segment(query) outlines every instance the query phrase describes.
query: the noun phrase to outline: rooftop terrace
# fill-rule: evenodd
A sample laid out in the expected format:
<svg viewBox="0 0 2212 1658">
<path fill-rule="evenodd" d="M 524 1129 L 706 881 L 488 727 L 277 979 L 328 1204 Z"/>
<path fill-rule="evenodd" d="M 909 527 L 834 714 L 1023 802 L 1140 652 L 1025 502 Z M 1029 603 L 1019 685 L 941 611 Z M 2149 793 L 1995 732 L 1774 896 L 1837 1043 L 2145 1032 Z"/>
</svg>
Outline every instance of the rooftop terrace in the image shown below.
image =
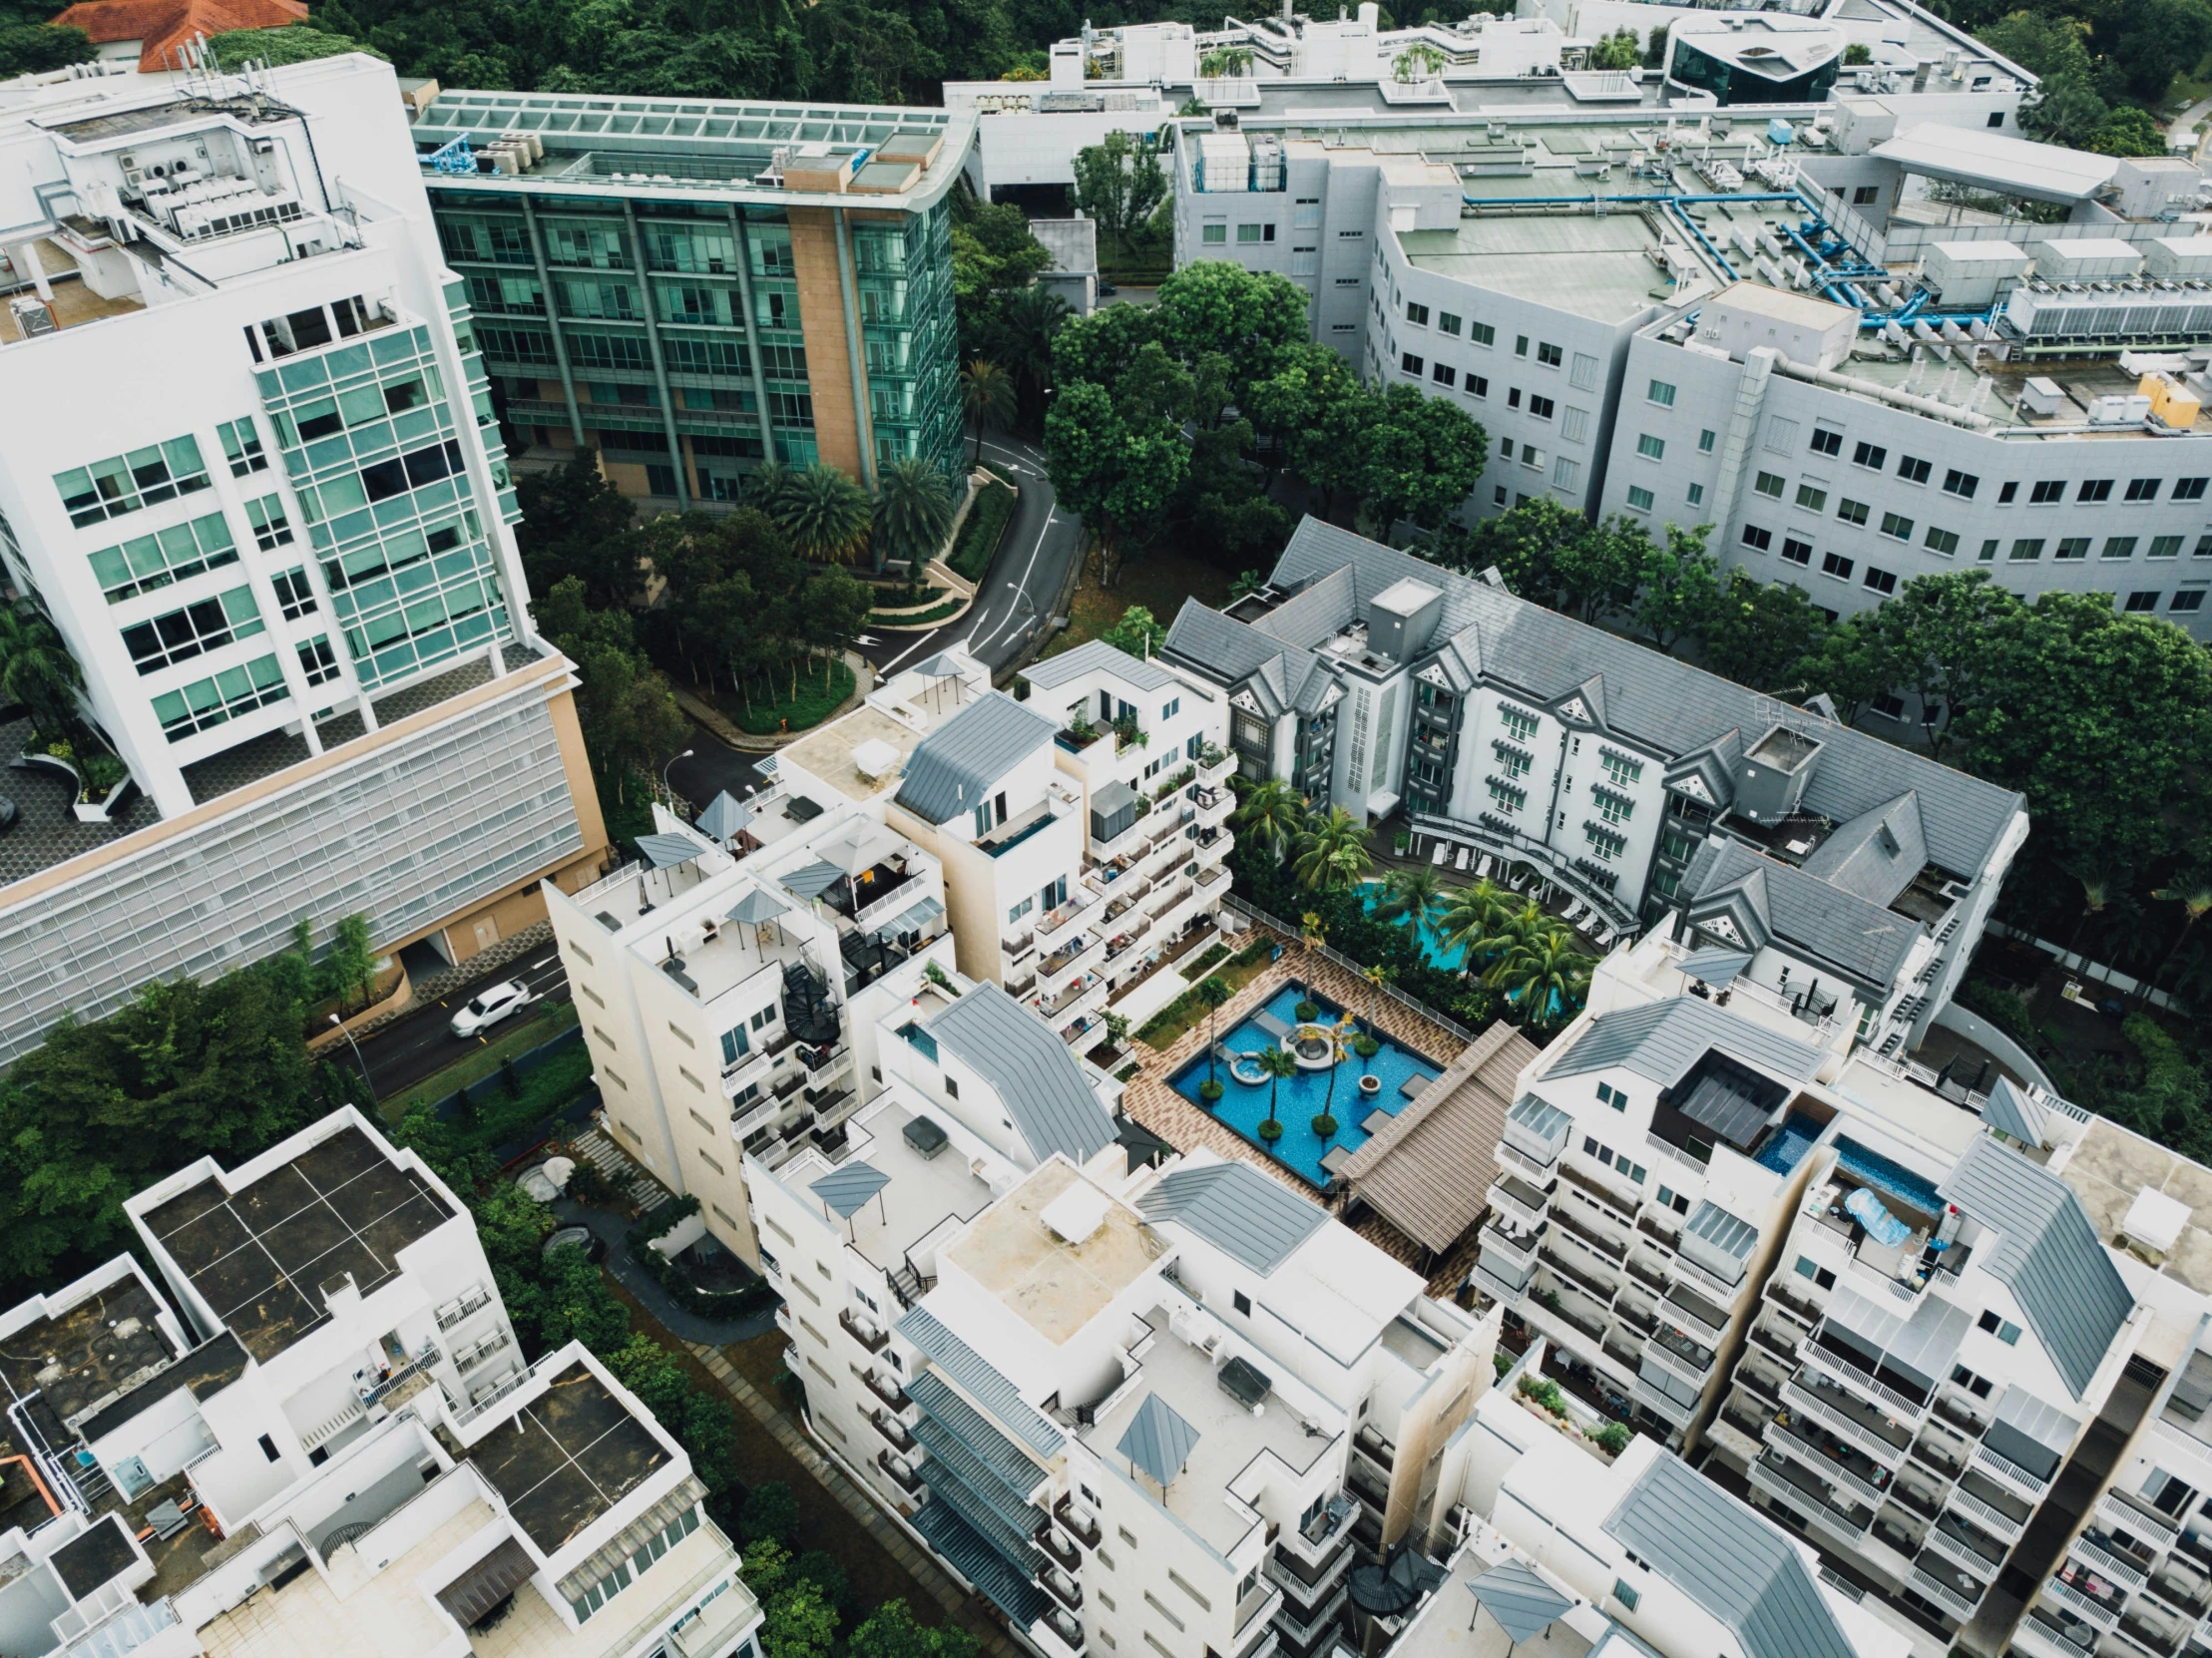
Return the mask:
<svg viewBox="0 0 2212 1658">
<path fill-rule="evenodd" d="M 927 1156 L 905 1135 L 910 1124 L 919 1121 L 941 1127 L 916 1108 L 917 1103 L 895 1087 L 846 1123 L 848 1149 L 834 1160 L 819 1150 L 809 1150 L 782 1165 L 775 1174 L 801 1203 L 812 1203 L 832 1220 L 836 1219 L 811 1192 L 811 1185 L 831 1172 L 864 1163 L 887 1178 L 879 1193 L 838 1223 L 852 1248 L 885 1273 L 899 1268 L 921 1241 L 940 1228 L 964 1223 L 992 1203 L 991 1189 L 956 1148 L 942 1146 Z"/>
<path fill-rule="evenodd" d="M 234 1191 L 213 1175 L 146 1212 L 143 1222 L 221 1321 L 255 1359 L 265 1363 L 329 1320 L 326 1297 L 346 1276 L 364 1297 L 399 1273 L 395 1255 L 453 1217 L 451 1209 L 420 1175 L 389 1162 L 361 1130 L 347 1126 Z"/>
<path fill-rule="evenodd" d="M 671 1458 L 659 1441 L 587 1366 L 577 1362 L 555 1375 L 546 1390 L 470 1447 L 469 1461 L 505 1499 L 511 1515 L 545 1556 L 552 1557 Z"/>
<path fill-rule="evenodd" d="M 996 1205 L 949 1250 L 949 1258 L 1054 1346 L 1063 1345 L 1147 1271 L 1163 1251 L 1162 1241 L 1123 1204 L 1106 1200 L 1096 1230 L 1072 1245 L 1044 1222 L 1043 1213 L 1069 1189 L 1089 1182 L 1067 1163 L 1046 1163 Z"/>
</svg>

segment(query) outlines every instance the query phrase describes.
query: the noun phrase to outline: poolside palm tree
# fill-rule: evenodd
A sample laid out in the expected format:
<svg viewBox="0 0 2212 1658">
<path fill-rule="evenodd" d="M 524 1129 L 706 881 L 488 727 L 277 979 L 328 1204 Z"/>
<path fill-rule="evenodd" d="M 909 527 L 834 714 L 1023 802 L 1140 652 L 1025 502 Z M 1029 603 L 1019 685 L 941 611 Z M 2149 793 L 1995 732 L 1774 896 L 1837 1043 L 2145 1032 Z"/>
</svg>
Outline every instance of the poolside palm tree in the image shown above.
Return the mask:
<svg viewBox="0 0 2212 1658">
<path fill-rule="evenodd" d="M 872 550 L 879 565 L 890 558 L 907 562 L 910 584 L 918 581 L 925 564 L 942 552 L 955 514 L 954 496 L 941 469 L 920 457 L 908 457 L 881 469 L 873 517 Z"/>
<path fill-rule="evenodd" d="M 1396 975 L 1392 968 L 1376 963 L 1365 969 L 1363 976 L 1368 983 L 1367 1033 L 1358 1039 L 1368 1045 L 1357 1048 L 1363 1057 L 1371 1057 L 1373 1050 L 1377 995 Z"/>
<path fill-rule="evenodd" d="M 1464 950 L 1463 972 L 1472 977 L 1476 958 L 1475 941 L 1489 937 L 1497 921 L 1508 907 L 1508 893 L 1486 877 L 1447 895 L 1437 929 L 1446 946 L 1458 946 Z"/>
<path fill-rule="evenodd" d="M 1410 916 L 1416 928 L 1429 923 L 1446 907 L 1447 897 L 1442 875 L 1433 865 L 1417 865 L 1389 871 L 1384 877 L 1376 909 L 1378 918 L 1391 921 Z"/>
<path fill-rule="evenodd" d="M 2199 866 L 2183 871 L 2171 886 L 2155 889 L 2150 893 L 2154 899 L 2178 903 L 2182 908 L 2182 923 L 2180 933 L 2157 967 L 2143 983 L 2142 997 L 2146 1002 L 2150 990 L 2187 943 L 2197 922 L 2212 909 L 2212 866 Z"/>
<path fill-rule="evenodd" d="M 1330 1044 L 1330 1064 L 1323 1111 L 1313 1119 L 1311 1126 L 1317 1137 L 1326 1139 L 1335 1133 L 1339 1125 L 1333 1115 L 1333 1092 L 1335 1077 L 1342 1060 L 1347 1055 L 1348 1037 L 1358 1035 L 1357 1023 L 1347 1014 L 1342 1016 L 1325 1034 Z"/>
<path fill-rule="evenodd" d="M 1013 379 L 1002 366 L 985 358 L 976 358 L 961 373 L 963 411 L 975 429 L 974 464 L 980 465 L 980 447 L 984 430 L 1002 431 L 1012 424 L 1018 412 L 1017 392 Z"/>
<path fill-rule="evenodd" d="M 819 562 L 849 562 L 869 534 L 873 504 L 866 490 L 836 467 L 819 463 L 791 475 L 767 510 L 803 556 Z"/>
<path fill-rule="evenodd" d="M 1262 1048 L 1256 1055 L 1257 1065 L 1270 1080 L 1268 1116 L 1256 1127 L 1261 1140 L 1271 1143 L 1282 1138 L 1283 1128 L 1277 1116 L 1277 1098 L 1280 1080 L 1297 1075 L 1298 1065 L 1293 1056 L 1278 1043 Z"/>
<path fill-rule="evenodd" d="M 1280 861 L 1293 840 L 1303 831 L 1306 817 L 1306 802 L 1285 780 L 1269 779 L 1249 789 L 1233 818 L 1245 841 L 1265 848 Z"/>
<path fill-rule="evenodd" d="M 1206 1009 L 1208 1025 L 1207 1058 L 1208 1062 L 1207 1082 L 1201 1086 L 1201 1095 L 1209 1102 L 1219 1098 L 1221 1089 L 1216 1072 L 1216 1056 L 1218 1048 L 1216 1019 L 1218 1010 L 1230 1000 L 1233 993 L 1226 980 L 1213 974 L 1192 987 L 1191 993 L 1195 1000 Z"/>
<path fill-rule="evenodd" d="M 1372 858 L 1367 849 L 1369 829 L 1342 807 L 1332 807 L 1327 816 L 1298 837 L 1299 853 L 1292 866 L 1298 884 L 1311 891 L 1344 891 L 1357 884 L 1372 868 Z"/>
<path fill-rule="evenodd" d="M 1577 947 L 1572 930 L 1554 925 L 1529 935 L 1486 976 L 1486 982 L 1502 990 L 1509 1004 L 1521 1010 L 1525 1023 L 1543 1026 L 1562 1025 L 1577 1012 L 1587 992 L 1595 962 Z"/>
<path fill-rule="evenodd" d="M 784 463 L 772 459 L 766 461 L 746 478 L 741 494 L 742 503 L 757 508 L 773 520 L 778 518 L 779 504 L 788 490 L 795 475 Z"/>
<path fill-rule="evenodd" d="M 1308 950 L 1317 952 L 1326 946 L 1327 935 L 1326 926 L 1319 914 L 1314 912 L 1306 912 L 1300 918 L 1301 942 Z"/>
</svg>

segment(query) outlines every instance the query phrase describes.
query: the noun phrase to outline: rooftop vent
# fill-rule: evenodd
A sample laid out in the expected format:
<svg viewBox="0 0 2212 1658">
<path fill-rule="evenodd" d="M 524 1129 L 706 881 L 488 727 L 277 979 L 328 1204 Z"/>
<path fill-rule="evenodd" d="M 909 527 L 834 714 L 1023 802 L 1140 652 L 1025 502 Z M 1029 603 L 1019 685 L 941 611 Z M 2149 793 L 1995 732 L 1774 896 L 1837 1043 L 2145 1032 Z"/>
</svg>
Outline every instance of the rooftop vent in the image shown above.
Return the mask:
<svg viewBox="0 0 2212 1658">
<path fill-rule="evenodd" d="M 2115 1243 L 2155 1264 L 2176 1245 L 2191 1215 L 2190 1207 L 2179 1200 L 2147 1186 L 2141 1188 L 2122 1220 Z"/>
</svg>

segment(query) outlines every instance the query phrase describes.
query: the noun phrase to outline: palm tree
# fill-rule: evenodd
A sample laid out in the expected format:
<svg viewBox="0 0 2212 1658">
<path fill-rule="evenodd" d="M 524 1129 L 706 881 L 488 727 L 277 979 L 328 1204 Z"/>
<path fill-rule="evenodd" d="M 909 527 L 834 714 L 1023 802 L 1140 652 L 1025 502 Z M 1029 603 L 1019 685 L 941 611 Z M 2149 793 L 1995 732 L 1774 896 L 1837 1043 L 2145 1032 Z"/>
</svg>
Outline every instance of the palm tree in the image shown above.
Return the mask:
<svg viewBox="0 0 2212 1658">
<path fill-rule="evenodd" d="M 52 621 L 29 602 L 0 611 L 0 693 L 28 708 L 42 738 L 49 741 L 67 738 L 79 725 L 77 693 L 83 682 L 80 667 Z"/>
<path fill-rule="evenodd" d="M 746 478 L 741 494 L 743 504 L 758 508 L 772 520 L 777 520 L 781 503 L 795 475 L 781 462 L 771 459 L 765 461 Z"/>
<path fill-rule="evenodd" d="M 1233 992 L 1224 979 L 1215 974 L 1206 978 L 1192 988 L 1192 994 L 1196 1001 L 1206 1009 L 1208 1024 L 1208 1042 L 1207 1047 L 1208 1069 L 1207 1082 L 1200 1091 L 1206 1099 L 1218 1099 L 1221 1089 L 1216 1072 L 1217 1036 L 1216 1031 L 1216 1016 L 1219 1008 L 1231 999 Z"/>
<path fill-rule="evenodd" d="M 1376 911 L 1379 918 L 1394 921 L 1410 915 L 1417 929 L 1433 920 L 1447 903 L 1442 874 L 1431 864 L 1390 870 L 1384 877 Z"/>
<path fill-rule="evenodd" d="M 1297 1075 L 1298 1065 L 1292 1055 L 1277 1043 L 1261 1049 L 1256 1057 L 1259 1067 L 1270 1079 L 1268 1115 L 1257 1128 L 1260 1138 L 1271 1143 L 1281 1137 L 1283 1130 L 1276 1113 L 1277 1097 L 1280 1080 Z"/>
<path fill-rule="evenodd" d="M 1301 943 L 1309 950 L 1317 952 L 1325 946 L 1327 935 L 1326 926 L 1318 913 L 1306 912 L 1300 917 L 1301 933 Z"/>
<path fill-rule="evenodd" d="M 961 376 L 963 409 L 975 432 L 974 465 L 980 465 L 980 448 L 984 430 L 1003 431 L 1014 421 L 1018 412 L 1017 389 L 1011 376 L 998 363 L 978 357 L 964 369 Z"/>
<path fill-rule="evenodd" d="M 1295 838 L 1303 831 L 1306 815 L 1305 800 L 1286 781 L 1270 779 L 1254 786 L 1245 795 L 1234 816 L 1234 821 L 1248 843 L 1264 847 L 1280 860 Z"/>
<path fill-rule="evenodd" d="M 821 562 L 848 562 L 869 534 L 873 506 L 866 490 L 834 466 L 818 464 L 789 475 L 767 510 L 803 556 Z"/>
<path fill-rule="evenodd" d="M 1368 966 L 1363 976 L 1368 982 L 1367 1034 L 1363 1039 L 1373 1043 L 1373 1033 L 1376 1027 L 1375 1015 L 1378 992 L 1396 976 L 1394 970 L 1381 964 Z M 1362 1049 L 1363 1057 L 1368 1056 L 1372 1049 Z"/>
<path fill-rule="evenodd" d="M 1314 891 L 1344 891 L 1357 884 L 1372 868 L 1373 860 L 1367 849 L 1369 829 L 1342 807 L 1332 807 L 1327 817 L 1298 837 L 1299 854 L 1292 868 L 1299 885 Z"/>
<path fill-rule="evenodd" d="M 1552 926 L 1536 933 L 1514 948 L 1485 979 L 1505 992 L 1509 1004 L 1520 1009 L 1526 1023 L 1546 1026 L 1570 1020 L 1586 995 L 1595 962 L 1577 948 L 1570 929 Z"/>
<path fill-rule="evenodd" d="M 2112 877 L 2103 866 L 2068 867 L 2067 871 L 2081 886 L 2083 893 L 2083 909 L 2068 942 L 2069 953 L 2074 949 L 2091 918 L 2102 913 L 2111 895 Z"/>
<path fill-rule="evenodd" d="M 1002 316 L 1001 329 L 1003 344 L 1002 359 L 1021 381 L 1034 390 L 1040 420 L 1043 398 L 1053 379 L 1053 339 L 1071 313 L 1068 303 L 1056 292 L 1034 284 L 1017 291 L 1007 303 Z"/>
<path fill-rule="evenodd" d="M 880 471 L 870 544 L 879 568 L 888 559 L 900 559 L 908 564 L 910 585 L 917 581 L 925 564 L 942 552 L 955 514 L 953 494 L 942 471 L 927 460 L 912 456 L 892 463 Z"/>
<path fill-rule="evenodd" d="M 2144 982 L 2144 999 L 2189 940 L 2193 927 L 2207 913 L 2212 911 L 2212 866 L 2199 866 L 2183 873 L 2172 887 L 2156 889 L 2151 893 L 2152 898 L 2181 904 L 2183 912 L 2181 931 L 2157 968 Z"/>
<path fill-rule="evenodd" d="M 1464 950 L 1463 973 L 1472 976 L 1477 959 L 1477 941 L 1489 939 L 1496 922 L 1508 907 L 1507 891 L 1487 878 L 1483 878 L 1447 896 L 1437 928 L 1440 937 L 1447 946 L 1459 946 Z"/>
<path fill-rule="evenodd" d="M 1232 603 L 1260 592 L 1267 586 L 1266 578 L 1260 570 L 1246 570 L 1239 573 L 1230 586 L 1229 598 Z"/>
<path fill-rule="evenodd" d="M 1326 1033 L 1330 1045 L 1330 1062 L 1323 1111 L 1314 1118 L 1311 1126 L 1317 1137 L 1326 1138 L 1333 1135 L 1339 1125 L 1333 1115 L 1333 1092 L 1335 1077 L 1342 1060 L 1347 1054 L 1347 1036 L 1357 1036 L 1358 1026 L 1348 1015 L 1343 1015 Z"/>
</svg>

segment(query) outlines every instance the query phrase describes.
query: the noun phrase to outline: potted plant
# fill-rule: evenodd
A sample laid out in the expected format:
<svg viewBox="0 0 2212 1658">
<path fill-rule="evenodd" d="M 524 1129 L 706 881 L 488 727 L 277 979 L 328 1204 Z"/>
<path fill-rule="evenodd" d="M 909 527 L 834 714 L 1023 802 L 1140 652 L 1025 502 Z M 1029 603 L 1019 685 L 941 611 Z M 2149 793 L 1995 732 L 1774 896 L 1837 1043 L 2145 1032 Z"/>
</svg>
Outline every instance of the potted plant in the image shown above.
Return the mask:
<svg viewBox="0 0 2212 1658">
<path fill-rule="evenodd" d="M 1318 1019 L 1320 1012 L 1319 1005 L 1309 999 L 1303 999 L 1294 1006 L 1294 1019 L 1301 1024 L 1309 1024 Z"/>
<path fill-rule="evenodd" d="M 1271 1145 L 1282 1137 L 1285 1128 L 1276 1115 L 1278 1085 L 1285 1076 L 1294 1076 L 1297 1072 L 1297 1061 L 1280 1046 L 1270 1046 L 1260 1051 L 1257 1057 L 1261 1069 L 1270 1079 L 1268 1115 L 1256 1128 L 1260 1139 Z"/>
</svg>

